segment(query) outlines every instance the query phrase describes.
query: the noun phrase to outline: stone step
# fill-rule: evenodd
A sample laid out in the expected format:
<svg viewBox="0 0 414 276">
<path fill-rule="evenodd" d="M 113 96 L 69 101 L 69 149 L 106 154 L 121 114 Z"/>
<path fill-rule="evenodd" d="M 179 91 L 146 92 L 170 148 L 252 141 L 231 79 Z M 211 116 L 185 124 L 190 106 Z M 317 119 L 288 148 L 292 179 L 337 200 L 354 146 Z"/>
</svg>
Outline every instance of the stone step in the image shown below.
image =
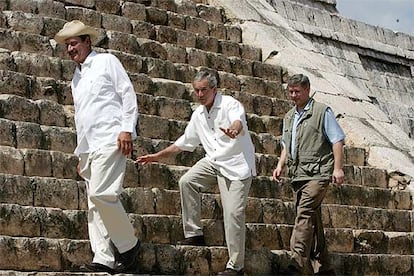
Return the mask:
<svg viewBox="0 0 414 276">
<path fill-rule="evenodd" d="M 27 271 L 52 272 L 64 272 L 62 271 L 78 272 L 83 271 L 79 268 L 86 262 L 91 261 L 92 257 L 88 240 L 77 240 L 59 239 L 0 236 L 0 255 L 5 257 L 0 258 L 0 272 L 6 270 Z M 139 267 L 138 268 L 139 273 L 176 274 L 174 275 L 186 274 L 190 275 L 216 273 L 223 270 L 228 259 L 227 250 L 225 247 L 208 247 L 176 246 L 164 244 L 158 244 L 144 243 L 138 258 Z M 246 250 L 246 260 L 245 269 L 247 275 L 253 275 L 256 273 L 272 273 L 272 260 L 273 256 L 269 250 L 263 248 L 259 250 Z"/>
<path fill-rule="evenodd" d="M 226 25 L 217 23 L 210 23 L 199 18 L 164 12 L 153 8 L 149 8 L 149 18 L 145 18 L 130 20 L 128 18 L 117 15 L 100 14 L 93 11 L 95 18 L 86 20 L 83 22 L 94 21 L 91 25 L 96 27 L 100 32 L 100 36 L 97 44 L 102 47 L 115 49 L 118 42 L 115 40 L 125 34 L 132 39 L 137 38 L 150 39 L 159 43 L 171 43 L 184 48 L 190 47 L 221 54 L 227 57 L 235 57 L 243 59 L 247 62 L 256 62 L 261 63 L 261 49 L 246 45 L 241 43 L 241 38 L 236 38 L 237 42 L 233 41 L 235 32 L 239 32 L 239 27 Z M 38 42 L 42 42 L 39 46 L 19 44 L 27 50 L 32 50 L 40 49 L 42 52 L 51 54 L 53 46 L 48 42 L 63 25 L 67 21 L 57 18 L 44 18 L 36 14 L 4 10 L 0 14 L 3 19 L 0 28 L 7 28 L 16 32 L 22 32 L 26 33 L 20 37 L 25 38 L 34 37 Z M 68 21 L 73 20 L 69 18 L 82 20 L 80 14 L 87 12 L 84 8 L 76 7 L 66 7 Z M 126 47 L 126 49 L 124 44 L 124 49 L 133 54 L 137 54 L 137 47 Z M 172 25 L 162 21 L 168 21 L 168 14 L 173 20 Z M 267 78 L 272 79 L 276 76 L 268 74 Z M 265 65 L 271 68 L 276 68 L 276 66 L 270 65 Z M 133 43 L 131 39 L 129 46 L 133 46 Z M 141 50 L 145 53 L 145 47 Z"/>
<path fill-rule="evenodd" d="M 71 239 L 88 239 L 87 220 L 87 212 L 83 210 L 63 210 L 56 208 L 30 207 L 11 204 L 0 204 L 0 235 L 8 235 L 30 237 L 60 238 Z M 408 255 L 413 254 L 412 244 L 414 240 L 414 235 L 410 230 L 398 232 L 386 229 L 381 230 L 369 229 L 354 229 L 337 227 L 333 228 L 325 228 L 328 247 L 331 252 L 375 254 L 401 254 Z M 144 215 L 130 213 L 129 217 L 135 229 L 136 235 L 145 243 L 175 244 L 183 238 L 181 216 L 148 214 Z M 246 222 L 246 248 L 254 250 L 265 248 L 272 250 L 279 249 L 289 249 L 289 241 L 293 228 L 293 224 Z M 224 229 L 222 218 L 202 219 L 203 229 L 207 245 L 212 246 L 225 246 Z"/>
<path fill-rule="evenodd" d="M 126 177 L 124 183 L 125 191 L 123 198 L 125 208 L 130 212 L 180 215 L 180 201 L 178 193 L 178 180 L 188 169 L 188 167 L 170 166 L 159 164 L 148 164 L 144 166 L 139 166 L 138 171 L 133 161 L 128 161 Z M 65 209 L 86 209 L 87 204 L 85 193 L 85 186 L 83 181 L 47 177 L 0 174 L 0 181 L 2 185 L 0 202 L 37 206 L 55 207 Z M 344 184 L 340 187 L 330 184 L 324 203 L 333 205 L 356 206 L 395 210 L 411 210 L 412 206 L 409 192 L 405 190 L 395 190 L 351 184 Z M 267 204 L 266 197 L 272 202 L 276 200 L 288 202 L 293 200 L 290 184 L 276 185 L 270 176 L 256 176 L 253 180 L 249 195 L 250 199 L 252 221 L 262 222 L 264 211 L 254 212 L 255 205 L 260 210 Z M 220 204 L 219 191 L 216 184 L 206 189 L 204 197 L 206 207 L 215 208 L 205 214 L 205 218 L 214 218 L 213 214 L 222 213 L 219 209 Z M 148 198 L 148 204 L 140 204 L 139 197 Z M 154 181 L 153 175 L 158 175 L 158 181 Z"/>
<path fill-rule="evenodd" d="M 414 257 L 411 255 L 387 254 L 361 254 L 339 253 L 331 253 L 332 262 L 335 269 L 336 275 L 413 275 L 414 271 L 413 267 Z M 274 271 L 285 271 L 289 263 L 289 252 L 285 250 L 272 250 L 274 265 L 275 263 Z"/>
</svg>

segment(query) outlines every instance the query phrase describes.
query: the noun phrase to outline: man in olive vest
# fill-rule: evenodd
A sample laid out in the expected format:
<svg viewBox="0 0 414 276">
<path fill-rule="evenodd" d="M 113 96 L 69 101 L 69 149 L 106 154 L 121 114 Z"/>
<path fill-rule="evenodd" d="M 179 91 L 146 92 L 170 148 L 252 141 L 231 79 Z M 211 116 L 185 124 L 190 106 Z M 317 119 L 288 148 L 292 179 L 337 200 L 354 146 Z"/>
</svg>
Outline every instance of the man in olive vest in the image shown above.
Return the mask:
<svg viewBox="0 0 414 276">
<path fill-rule="evenodd" d="M 343 148 L 345 136 L 343 131 L 336 120 L 332 110 L 327 106 L 314 100 L 310 95 L 310 83 L 308 77 L 300 73 L 289 78 L 288 83 L 288 90 L 290 98 L 295 102 L 295 106 L 285 116 L 283 125 L 282 146 L 281 156 L 273 173 L 274 180 L 279 183 L 283 167 L 287 162 L 288 173 L 294 193 L 296 212 L 295 223 L 290 242 L 291 254 L 291 261 L 286 272 L 293 275 L 315 275 L 335 275 L 335 271 L 331 265 L 326 245 L 321 215 L 321 205 L 324 198 L 330 181 L 340 186 L 344 180 L 344 173 L 342 168 Z"/>
</svg>

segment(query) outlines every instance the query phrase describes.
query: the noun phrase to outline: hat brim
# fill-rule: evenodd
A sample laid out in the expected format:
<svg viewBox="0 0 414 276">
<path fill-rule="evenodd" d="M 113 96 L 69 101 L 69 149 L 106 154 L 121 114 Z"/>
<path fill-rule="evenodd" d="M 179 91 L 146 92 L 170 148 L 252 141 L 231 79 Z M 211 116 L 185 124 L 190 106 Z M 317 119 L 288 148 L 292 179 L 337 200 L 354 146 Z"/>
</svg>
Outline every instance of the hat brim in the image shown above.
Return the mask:
<svg viewBox="0 0 414 276">
<path fill-rule="evenodd" d="M 92 42 L 95 42 L 99 35 L 99 32 L 94 28 L 87 26 L 83 26 L 80 28 L 75 30 L 71 29 L 66 29 L 64 28 L 57 33 L 54 38 L 55 41 L 59 44 L 65 44 L 65 41 L 69 38 L 74 37 L 78 37 L 82 35 L 89 35 Z"/>
</svg>

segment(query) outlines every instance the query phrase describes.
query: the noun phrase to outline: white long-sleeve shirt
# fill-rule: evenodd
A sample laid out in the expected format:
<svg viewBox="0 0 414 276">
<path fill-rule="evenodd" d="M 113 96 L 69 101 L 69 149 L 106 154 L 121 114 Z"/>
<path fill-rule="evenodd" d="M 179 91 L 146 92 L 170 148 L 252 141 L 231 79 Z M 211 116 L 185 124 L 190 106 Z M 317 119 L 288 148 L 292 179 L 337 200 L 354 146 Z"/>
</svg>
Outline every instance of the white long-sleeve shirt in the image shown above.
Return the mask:
<svg viewBox="0 0 414 276">
<path fill-rule="evenodd" d="M 244 109 L 241 103 L 232 97 L 223 95 L 217 92 L 214 102 L 209 113 L 204 105 L 200 105 L 193 113 L 183 135 L 176 140 L 175 145 L 182 150 L 188 151 L 192 151 L 201 144 L 206 152 L 206 158 L 219 170 L 222 175 L 231 180 L 242 180 L 252 176 L 256 175 L 256 171 L 254 147 L 247 126 Z M 242 131 L 234 140 L 227 136 L 220 128 L 228 128 L 236 120 L 241 120 L 243 127 Z"/>
<path fill-rule="evenodd" d="M 120 132 L 130 132 L 134 140 L 136 137 L 136 126 L 138 114 L 136 95 L 132 84 L 124 68 L 119 60 L 114 55 L 106 53 L 98 54 L 93 50 L 81 65 L 81 69 L 77 66 L 75 70 L 71 85 L 75 109 L 75 121 L 77 133 L 77 146 L 74 153 L 79 156 L 80 153 L 93 152 L 102 147 L 109 144 L 116 143 Z"/>
</svg>

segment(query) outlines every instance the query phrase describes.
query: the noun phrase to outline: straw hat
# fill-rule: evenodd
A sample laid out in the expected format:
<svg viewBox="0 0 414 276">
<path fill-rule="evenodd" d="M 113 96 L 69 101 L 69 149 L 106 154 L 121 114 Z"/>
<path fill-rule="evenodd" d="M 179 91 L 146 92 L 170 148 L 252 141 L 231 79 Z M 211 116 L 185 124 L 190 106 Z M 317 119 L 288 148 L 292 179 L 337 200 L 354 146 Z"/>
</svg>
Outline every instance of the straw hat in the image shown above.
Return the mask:
<svg viewBox="0 0 414 276">
<path fill-rule="evenodd" d="M 72 37 L 75 37 L 83 35 L 89 35 L 91 39 L 91 41 L 95 40 L 98 36 L 99 34 L 97 30 L 91 27 L 86 25 L 82 22 L 78 20 L 74 20 L 64 24 L 63 28 L 55 35 L 54 39 L 57 43 L 61 44 L 65 44 L 65 40 Z"/>
</svg>

